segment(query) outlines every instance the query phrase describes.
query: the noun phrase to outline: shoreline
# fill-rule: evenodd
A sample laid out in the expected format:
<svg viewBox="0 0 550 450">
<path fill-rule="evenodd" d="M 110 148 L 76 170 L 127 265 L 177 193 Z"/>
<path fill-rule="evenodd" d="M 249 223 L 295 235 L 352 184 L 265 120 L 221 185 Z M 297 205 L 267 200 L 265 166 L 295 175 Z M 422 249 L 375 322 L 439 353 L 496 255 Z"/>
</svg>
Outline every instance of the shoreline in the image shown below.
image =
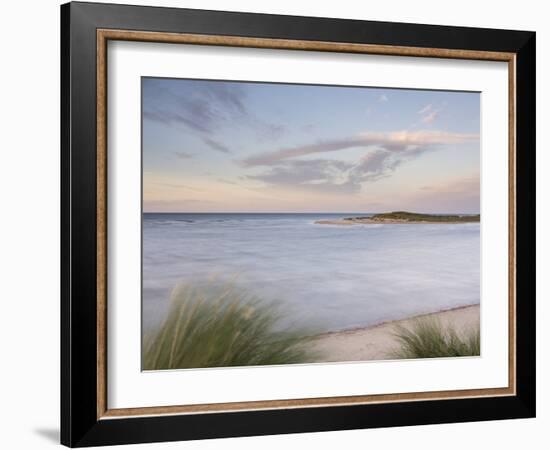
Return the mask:
<svg viewBox="0 0 550 450">
<path fill-rule="evenodd" d="M 322 354 L 322 362 L 366 361 L 373 360 L 396 359 L 391 353 L 398 348 L 398 344 L 393 334 L 396 325 L 407 326 L 417 319 L 425 317 L 433 317 L 439 319 L 443 325 L 453 326 L 459 333 L 463 330 L 478 324 L 480 317 L 480 305 L 477 303 L 413 316 L 402 319 L 386 321 L 366 327 L 361 327 L 338 331 L 328 332 L 317 335 L 312 342 L 314 350 Z"/>
</svg>

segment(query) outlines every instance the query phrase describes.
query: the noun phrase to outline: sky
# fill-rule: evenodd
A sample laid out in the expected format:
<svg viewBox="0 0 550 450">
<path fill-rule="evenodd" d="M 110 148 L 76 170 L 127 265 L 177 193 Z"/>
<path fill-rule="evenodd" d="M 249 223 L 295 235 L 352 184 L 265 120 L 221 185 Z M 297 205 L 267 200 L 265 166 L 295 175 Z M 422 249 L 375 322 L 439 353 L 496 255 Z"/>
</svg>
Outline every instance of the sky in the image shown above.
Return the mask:
<svg viewBox="0 0 550 450">
<path fill-rule="evenodd" d="M 381 212 L 401 210 L 430 213 L 479 213 L 480 143 L 480 93 L 462 92 L 202 80 L 142 78 L 143 212 Z"/>
</svg>

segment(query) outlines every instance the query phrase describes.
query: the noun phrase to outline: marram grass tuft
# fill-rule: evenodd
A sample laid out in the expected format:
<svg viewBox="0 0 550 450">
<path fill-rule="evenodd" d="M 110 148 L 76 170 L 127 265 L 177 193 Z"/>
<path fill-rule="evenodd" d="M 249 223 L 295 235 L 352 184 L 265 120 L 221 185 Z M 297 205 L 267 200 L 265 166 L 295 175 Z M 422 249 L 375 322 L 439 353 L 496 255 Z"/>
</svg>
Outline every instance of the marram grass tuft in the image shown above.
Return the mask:
<svg viewBox="0 0 550 450">
<path fill-rule="evenodd" d="M 287 364 L 311 362 L 317 358 L 306 347 L 311 335 L 304 329 L 282 329 L 280 322 L 282 317 L 281 312 L 274 304 L 263 301 L 232 284 L 211 283 L 205 284 L 189 284 L 177 286 L 172 293 L 169 311 L 163 323 L 144 337 L 143 370 L 152 370 Z"/>
<path fill-rule="evenodd" d="M 454 357 L 467 356 L 480 356 L 480 333 L 479 326 L 464 331 L 460 333 L 453 327 L 443 325 L 440 321 L 435 318 L 426 317 L 415 319 L 410 326 L 398 325 L 395 329 L 395 336 L 400 346 L 399 348 L 392 356 L 399 358 L 411 359 L 420 358 Z"/>
</svg>

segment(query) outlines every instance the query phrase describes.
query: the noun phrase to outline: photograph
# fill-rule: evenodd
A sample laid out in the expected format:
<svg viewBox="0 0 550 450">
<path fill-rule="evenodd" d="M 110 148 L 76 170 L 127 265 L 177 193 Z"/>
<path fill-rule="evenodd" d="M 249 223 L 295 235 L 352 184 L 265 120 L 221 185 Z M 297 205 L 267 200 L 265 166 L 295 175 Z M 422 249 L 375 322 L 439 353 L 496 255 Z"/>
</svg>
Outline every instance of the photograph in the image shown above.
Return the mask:
<svg viewBox="0 0 550 450">
<path fill-rule="evenodd" d="M 142 208 L 142 370 L 161 370 L 439 358 L 480 357 L 480 92 L 243 81 L 141 77 Z"/>
<path fill-rule="evenodd" d="M 383 10 L 297 8 L 295 3 L 262 8 L 251 2 L 228 12 L 218 5 L 148 5 L 77 2 L 63 3 L 50 23 L 60 70 L 51 72 L 56 89 L 34 82 L 14 90 L 17 116 L 28 119 L 20 94 L 34 89 L 60 98 L 47 102 L 46 120 L 30 127 L 27 119 L 13 138 L 32 137 L 43 161 L 38 164 L 23 150 L 21 163 L 9 165 L 10 195 L 43 176 L 58 183 L 60 208 L 36 197 L 48 192 L 28 186 L 29 200 L 16 202 L 31 213 L 28 220 L 6 221 L 26 230 L 24 240 L 14 239 L 13 263 L 26 269 L 12 296 L 36 287 L 39 324 L 56 327 L 55 340 L 42 347 L 59 348 L 58 358 L 39 350 L 40 365 L 17 345 L 13 352 L 27 356 L 28 364 L 6 359 L 34 377 L 36 368 L 56 364 L 37 385 L 48 395 L 60 393 L 44 423 L 36 421 L 36 439 L 54 435 L 51 421 L 59 417 L 57 440 L 69 447 L 212 441 L 256 446 L 256 436 L 278 448 L 282 438 L 297 445 L 338 432 L 337 443 L 357 439 L 385 446 L 396 434 L 407 448 L 416 448 L 410 433 L 426 448 L 425 428 L 438 448 L 449 444 L 449 427 L 475 427 L 479 434 L 460 432 L 450 440 L 461 448 L 497 435 L 506 449 L 523 445 L 514 436 L 532 435 L 540 391 L 537 387 L 537 260 L 538 256 L 536 196 L 537 44 L 541 19 L 518 9 L 507 15 L 461 8 L 449 14 L 415 3 L 415 16 L 380 3 Z M 42 23 L 19 54 L 37 57 L 16 59 L 33 79 L 43 51 L 35 51 L 48 35 Z M 58 277 L 51 273 L 54 251 L 35 263 L 20 247 L 30 239 L 58 245 Z M 45 304 L 42 279 L 58 283 L 59 309 Z M 45 156 L 43 141 L 48 132 L 59 138 L 60 158 Z M 59 224 L 58 239 L 49 239 L 42 228 Z M 27 407 L 16 388 L 13 408 Z M 54 105 L 59 106 L 59 127 L 52 123 Z M 13 319 L 14 335 L 21 336 L 21 324 Z M 21 441 L 20 427 L 14 427 L 13 442 Z M 319 442 L 318 448 L 334 448 L 333 442 Z M 57 390 L 43 388 L 54 381 Z"/>
</svg>

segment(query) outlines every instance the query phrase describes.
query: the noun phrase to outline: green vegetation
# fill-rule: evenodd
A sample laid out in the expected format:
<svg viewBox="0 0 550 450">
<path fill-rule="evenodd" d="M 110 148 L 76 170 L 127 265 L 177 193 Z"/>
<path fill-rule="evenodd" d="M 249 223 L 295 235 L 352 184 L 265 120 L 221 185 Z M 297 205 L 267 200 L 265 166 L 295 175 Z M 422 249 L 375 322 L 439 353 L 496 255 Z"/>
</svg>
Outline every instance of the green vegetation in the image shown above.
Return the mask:
<svg viewBox="0 0 550 450">
<path fill-rule="evenodd" d="M 206 285 L 183 285 L 176 288 L 172 294 L 170 309 L 163 323 L 144 338 L 143 369 L 150 370 L 238 366 L 284 364 L 309 362 L 317 359 L 305 347 L 311 333 L 297 329 L 282 329 L 280 325 L 281 314 L 273 304 L 264 302 L 231 284 L 216 284 L 210 283 Z"/>
<path fill-rule="evenodd" d="M 480 334 L 479 327 L 472 329 L 460 334 L 453 327 L 444 327 L 439 320 L 432 318 L 420 318 L 415 320 L 410 328 L 400 325 L 396 326 L 395 336 L 400 344 L 400 348 L 393 356 L 406 359 L 421 358 L 451 357 L 468 356 L 480 356 Z"/>
<path fill-rule="evenodd" d="M 462 223 L 475 222 L 480 222 L 480 215 L 441 215 L 425 214 L 402 211 L 395 211 L 397 212 L 382 213 L 373 215 L 370 219 L 383 221 L 386 220 L 408 221 L 415 222 L 458 222 Z M 367 219 L 367 217 L 348 218 L 345 220 Z"/>
</svg>

